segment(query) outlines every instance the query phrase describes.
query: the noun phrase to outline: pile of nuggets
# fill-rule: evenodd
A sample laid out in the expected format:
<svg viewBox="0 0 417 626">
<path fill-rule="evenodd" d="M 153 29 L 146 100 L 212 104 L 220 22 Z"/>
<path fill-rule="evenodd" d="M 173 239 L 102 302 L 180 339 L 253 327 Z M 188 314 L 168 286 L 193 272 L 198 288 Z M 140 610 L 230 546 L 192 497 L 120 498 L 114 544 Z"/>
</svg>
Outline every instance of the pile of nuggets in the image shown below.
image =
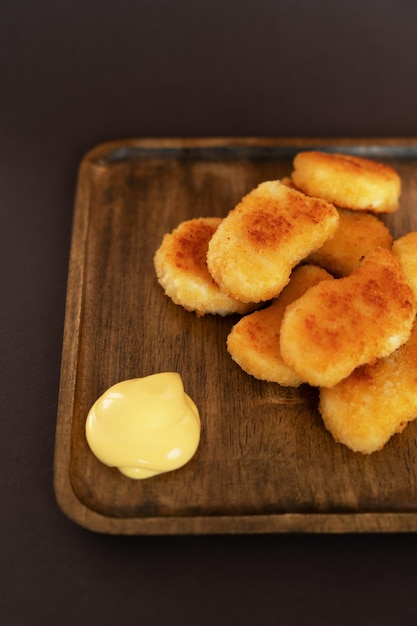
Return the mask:
<svg viewBox="0 0 417 626">
<path fill-rule="evenodd" d="M 233 360 L 248 374 L 258 379 L 294 387 L 306 383 L 319 389 L 319 410 L 325 426 L 335 440 L 354 451 L 369 454 L 381 449 L 391 437 L 417 416 L 417 230 L 394 240 L 380 216 L 398 210 L 402 183 L 397 172 L 387 165 L 357 156 L 306 150 L 295 155 L 292 174 L 284 179 L 263 182 L 245 196 L 224 218 L 204 217 L 184 221 L 164 238 L 153 259 L 158 281 L 173 302 L 196 314 L 242 315 L 227 337 L 227 349 Z"/>
</svg>

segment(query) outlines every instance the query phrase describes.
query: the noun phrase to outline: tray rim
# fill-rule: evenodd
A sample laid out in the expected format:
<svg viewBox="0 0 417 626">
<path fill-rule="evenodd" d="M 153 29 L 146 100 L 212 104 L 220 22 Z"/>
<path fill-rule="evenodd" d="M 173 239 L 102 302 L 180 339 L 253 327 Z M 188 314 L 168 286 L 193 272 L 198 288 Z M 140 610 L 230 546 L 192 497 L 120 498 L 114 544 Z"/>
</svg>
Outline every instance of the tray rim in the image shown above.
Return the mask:
<svg viewBox="0 0 417 626">
<path fill-rule="evenodd" d="M 91 168 L 112 166 L 104 158 L 116 150 L 143 149 L 149 150 L 195 148 L 261 148 L 288 147 L 294 150 L 308 149 L 312 146 L 334 149 L 341 146 L 361 147 L 369 151 L 371 145 L 389 150 L 397 147 L 417 158 L 417 137 L 254 137 L 245 137 L 210 137 L 190 138 L 156 137 L 114 140 L 100 143 L 87 152 L 80 162 L 77 179 L 68 269 L 67 289 L 61 361 L 54 457 L 53 482 L 56 500 L 60 509 L 70 520 L 91 531 L 110 534 L 135 535 L 226 534 L 289 533 L 413 532 L 417 531 L 417 513 L 400 512 L 368 513 L 291 513 L 259 515 L 185 516 L 116 518 L 103 515 L 92 510 L 78 499 L 71 486 L 69 474 L 71 428 L 74 402 L 75 376 L 79 345 L 78 341 L 83 303 L 83 260 L 89 225 L 89 183 Z"/>
</svg>

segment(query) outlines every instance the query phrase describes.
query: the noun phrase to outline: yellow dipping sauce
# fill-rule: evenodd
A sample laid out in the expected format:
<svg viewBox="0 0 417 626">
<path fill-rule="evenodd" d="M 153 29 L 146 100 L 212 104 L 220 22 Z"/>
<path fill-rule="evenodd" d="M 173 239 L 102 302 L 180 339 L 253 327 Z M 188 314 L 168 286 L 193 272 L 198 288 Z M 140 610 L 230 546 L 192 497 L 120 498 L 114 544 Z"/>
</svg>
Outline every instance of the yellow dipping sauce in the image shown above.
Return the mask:
<svg viewBox="0 0 417 626">
<path fill-rule="evenodd" d="M 96 401 L 89 411 L 86 422 L 86 437 L 91 450 L 100 461 L 109 466 L 116 467 L 125 475 L 134 479 L 142 479 L 177 469 L 187 463 L 195 453 L 199 444 L 201 427 L 198 409 L 192 399 L 185 393 L 181 377 L 178 373 L 168 372 L 122 381 L 112 386 Z"/>
</svg>

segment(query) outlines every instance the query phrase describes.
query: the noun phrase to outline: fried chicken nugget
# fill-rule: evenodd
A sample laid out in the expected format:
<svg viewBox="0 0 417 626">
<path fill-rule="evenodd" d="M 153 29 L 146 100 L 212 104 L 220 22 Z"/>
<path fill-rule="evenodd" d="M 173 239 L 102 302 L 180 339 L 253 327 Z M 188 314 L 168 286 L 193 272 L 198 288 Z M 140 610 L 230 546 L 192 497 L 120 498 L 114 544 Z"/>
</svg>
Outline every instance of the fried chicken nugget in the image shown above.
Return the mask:
<svg viewBox="0 0 417 626">
<path fill-rule="evenodd" d="M 394 241 L 392 248 L 392 252 L 397 258 L 404 275 L 414 293 L 417 300 L 417 231 L 412 231 L 405 235 Z"/>
<path fill-rule="evenodd" d="M 278 297 L 268 307 L 245 316 L 234 325 L 227 339 L 227 348 L 233 360 L 247 373 L 258 379 L 278 383 L 283 386 L 291 386 L 296 387 L 303 383 L 303 379 L 287 366 L 282 359 L 279 347 L 279 338 L 281 322 L 287 306 L 302 295 L 310 288 L 323 280 L 333 280 L 332 276 L 323 269 L 313 265 L 306 265 L 296 268 L 292 273 L 290 281 Z"/>
<path fill-rule="evenodd" d="M 339 218 L 336 208 L 331 204 L 323 200 L 308 197 L 278 181 L 266 181 L 247 194 L 235 208 L 225 217 L 209 243 L 207 258 L 208 269 L 222 291 L 232 297 L 245 302 L 258 302 L 270 300 L 278 295 L 289 280 L 292 269 L 305 257 L 324 243 L 336 230 Z"/>
<path fill-rule="evenodd" d="M 221 218 L 203 217 L 184 221 L 170 233 L 165 235 L 161 244 L 154 256 L 154 265 L 158 281 L 167 295 L 177 304 L 183 306 L 186 310 L 195 312 L 198 317 L 207 314 L 218 314 L 222 316 L 234 313 L 245 313 L 254 309 L 253 305 L 243 303 L 233 299 L 221 292 L 208 271 L 206 263 L 206 258 L 208 243 L 221 222 Z"/>
<path fill-rule="evenodd" d="M 377 247 L 391 248 L 393 239 L 389 230 L 378 217 L 369 213 L 339 209 L 339 226 L 334 236 L 325 242 L 321 248 L 311 254 L 305 261 L 319 265 L 338 277 L 348 276 L 359 264 L 362 258 L 371 250 Z"/>
<path fill-rule="evenodd" d="M 365 365 L 356 369 L 351 375 L 331 389 L 320 389 L 319 409 L 325 426 L 337 442 L 341 443 L 357 453 L 370 454 L 381 449 L 395 433 L 400 433 L 410 421 L 417 417 L 417 326 L 415 322 L 409 340 L 388 357 L 379 360 L 373 365 Z"/>
<path fill-rule="evenodd" d="M 293 162 L 294 170 L 292 174 L 292 179 L 296 187 L 308 195 L 323 198 L 342 208 L 357 210 L 365 210 L 378 213 L 391 213 L 398 209 L 401 190 L 401 180 L 397 172 L 389 166 L 375 161 L 356 156 L 316 151 L 305 151 L 297 154 Z"/>
<path fill-rule="evenodd" d="M 415 298 L 400 269 L 398 261 L 388 249 L 378 248 L 368 253 L 361 265 L 349 276 L 331 281 L 323 281 L 287 307 L 281 326 L 280 341 L 281 353 L 287 365 L 313 386 L 331 387 L 350 374 L 357 367 L 388 355 L 408 340 L 416 311 Z"/>
</svg>

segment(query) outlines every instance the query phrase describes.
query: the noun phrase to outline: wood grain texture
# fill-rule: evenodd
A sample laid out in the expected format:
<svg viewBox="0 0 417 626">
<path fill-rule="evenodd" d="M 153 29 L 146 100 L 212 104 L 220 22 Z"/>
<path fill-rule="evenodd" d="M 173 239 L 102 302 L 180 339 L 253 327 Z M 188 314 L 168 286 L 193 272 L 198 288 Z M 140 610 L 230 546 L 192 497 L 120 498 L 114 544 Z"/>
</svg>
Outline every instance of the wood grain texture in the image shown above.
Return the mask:
<svg viewBox="0 0 417 626">
<path fill-rule="evenodd" d="M 417 140 L 381 139 L 212 139 L 161 139 L 135 140 L 103 144 L 88 153 L 80 166 L 71 249 L 55 453 L 55 493 L 63 512 L 76 522 L 98 532 L 129 534 L 417 531 L 417 424 L 412 424 L 381 451 L 365 458 L 335 443 L 323 426 L 318 412 L 316 391 L 309 388 L 287 389 L 248 377 L 227 355 L 225 343 L 228 332 L 238 317 L 197 317 L 170 302 L 157 283 L 152 258 L 164 235 L 184 219 L 203 216 L 223 216 L 258 182 L 291 174 L 293 156 L 301 149 L 318 148 L 352 152 L 383 161 L 398 169 L 404 184 L 400 211 L 384 219 L 395 237 L 417 228 Z M 195 457 L 182 469 L 143 481 L 133 481 L 97 461 L 87 446 L 84 429 L 87 412 L 98 396 L 117 381 L 167 370 L 181 373 L 186 390 L 200 407 L 203 437 Z"/>
</svg>

